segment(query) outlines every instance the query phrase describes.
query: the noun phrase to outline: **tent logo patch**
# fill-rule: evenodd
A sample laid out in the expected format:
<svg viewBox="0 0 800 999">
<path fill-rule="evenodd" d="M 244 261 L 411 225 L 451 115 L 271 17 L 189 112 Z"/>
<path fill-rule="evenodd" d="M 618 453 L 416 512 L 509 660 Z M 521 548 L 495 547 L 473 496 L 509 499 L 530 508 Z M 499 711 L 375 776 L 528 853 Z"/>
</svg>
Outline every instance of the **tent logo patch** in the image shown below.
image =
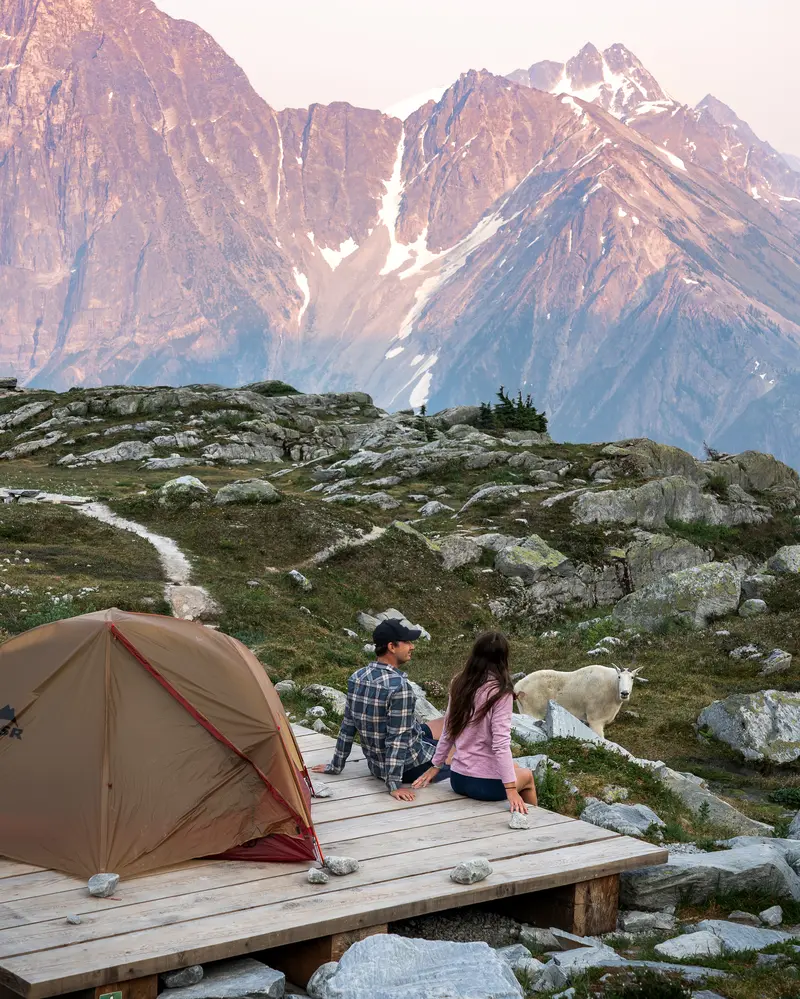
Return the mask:
<svg viewBox="0 0 800 999">
<path fill-rule="evenodd" d="M 18 725 L 14 709 L 9 705 L 0 709 L 0 738 L 7 737 L 20 740 L 22 739 L 23 731 Z"/>
</svg>

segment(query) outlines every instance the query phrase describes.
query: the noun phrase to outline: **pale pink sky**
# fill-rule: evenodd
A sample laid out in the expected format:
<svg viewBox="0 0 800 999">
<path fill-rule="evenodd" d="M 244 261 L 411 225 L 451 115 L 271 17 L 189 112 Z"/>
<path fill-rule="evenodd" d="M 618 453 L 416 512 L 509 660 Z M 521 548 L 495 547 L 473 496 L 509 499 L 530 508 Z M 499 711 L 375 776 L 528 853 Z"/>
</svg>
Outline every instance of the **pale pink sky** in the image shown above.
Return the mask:
<svg viewBox="0 0 800 999">
<path fill-rule="evenodd" d="M 502 74 L 543 59 L 567 60 L 589 40 L 601 48 L 620 41 L 633 51 L 675 99 L 694 104 L 709 92 L 728 104 L 779 150 L 800 155 L 800 85 L 797 68 L 797 41 L 800 36 L 800 0 L 546 0 L 260 0 L 156 0 L 161 8 L 173 16 L 193 20 L 207 30 L 243 66 L 256 90 L 276 109 L 345 100 L 359 106 L 384 108 L 413 95 L 453 82 L 460 73 L 474 67 Z"/>
</svg>

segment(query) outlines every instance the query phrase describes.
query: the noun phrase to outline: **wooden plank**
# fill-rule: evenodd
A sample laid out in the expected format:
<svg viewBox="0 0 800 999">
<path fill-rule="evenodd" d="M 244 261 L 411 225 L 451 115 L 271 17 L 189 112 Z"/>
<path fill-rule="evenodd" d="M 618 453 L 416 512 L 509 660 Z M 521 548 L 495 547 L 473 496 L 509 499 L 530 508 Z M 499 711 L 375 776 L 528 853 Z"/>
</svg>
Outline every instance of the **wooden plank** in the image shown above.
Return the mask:
<svg viewBox="0 0 800 999">
<path fill-rule="evenodd" d="M 3 858 L 0 858 L 0 879 L 9 877 L 41 872 L 44 868 Z"/>
<path fill-rule="evenodd" d="M 339 774 L 311 773 L 312 780 L 318 778 L 325 783 L 331 783 L 335 784 L 344 781 L 348 781 L 356 779 L 367 780 L 377 783 L 380 788 L 384 783 L 371 775 L 366 760 L 360 759 L 361 760 L 349 761 L 344 770 Z M 320 762 L 327 762 L 325 759 Z"/>
<path fill-rule="evenodd" d="M 421 807 L 432 807 L 447 801 L 459 800 L 447 781 L 431 786 L 417 793 L 414 801 L 401 801 L 394 798 L 389 794 L 385 787 L 376 781 L 377 788 L 376 795 L 358 796 L 352 798 L 338 799 L 333 796 L 328 799 L 320 799 L 316 804 L 318 809 L 313 814 L 315 825 L 322 822 L 328 822 L 341 818 L 351 818 L 406 811 Z M 498 803 L 493 803 L 495 812 L 500 810 Z"/>
<path fill-rule="evenodd" d="M 304 757 L 307 752 L 318 750 L 327 750 L 332 756 L 335 746 L 335 741 L 321 733 L 311 732 L 310 734 L 301 736 L 297 738 L 298 745 Z"/>
<path fill-rule="evenodd" d="M 339 890 L 322 897 L 318 894 L 211 917 L 130 932 L 123 936 L 68 945 L 54 950 L 7 958 L 0 969 L 0 981 L 33 999 L 95 986 L 102 981 L 139 977 L 164 971 L 176 966 L 211 961 L 325 935 L 429 913 L 612 874 L 631 868 L 666 862 L 667 851 L 626 837 L 614 837 L 583 846 L 495 862 L 493 876 L 473 886 L 456 885 L 440 871 L 367 886 L 357 892 Z"/>
<path fill-rule="evenodd" d="M 18 899 L 58 893 L 71 890 L 80 887 L 86 888 L 86 882 L 66 874 L 54 871 L 46 870 L 28 874 L 24 874 L 7 878 L 0 880 L 0 904 L 13 901 Z"/>
<path fill-rule="evenodd" d="M 315 819 L 315 827 L 323 843 L 332 839 L 352 838 L 364 835 L 383 835 L 399 829 L 413 830 L 426 825 L 455 818 L 470 817 L 479 814 L 501 816 L 506 813 L 498 810 L 496 803 L 479 802 L 464 798 L 454 798 L 453 800 L 404 810 L 382 812 L 365 816 L 328 820 L 323 816 Z"/>
<path fill-rule="evenodd" d="M 298 723 L 292 723 L 291 726 L 296 738 L 306 735 L 317 735 L 311 728 Z"/>
<path fill-rule="evenodd" d="M 183 868 L 167 873 L 150 875 L 123 882 L 118 890 L 119 899 L 92 899 L 83 887 L 54 896 L 25 899 L 0 908 L 0 930 L 65 918 L 69 914 L 85 915 L 140 902 L 153 902 L 220 887 L 268 882 L 271 878 L 297 872 L 299 865 L 277 864 L 257 864 L 249 862 L 212 862 L 192 869 Z M 420 830 L 411 838 L 404 830 L 379 838 L 369 837 L 325 844 L 329 853 L 352 856 L 361 861 L 450 844 L 470 843 L 486 834 L 486 817 L 481 816 L 470 820 L 459 820 L 435 824 Z M 531 828 L 537 829 L 536 850 L 544 850 L 583 841 L 585 834 L 578 824 L 567 817 L 537 809 L 531 813 Z"/>
<path fill-rule="evenodd" d="M 333 753 L 333 749 L 320 748 L 315 749 L 303 754 L 304 761 L 308 767 L 319 764 L 330 763 Z M 348 762 L 345 768 L 352 762 L 363 760 L 364 756 L 360 746 L 354 745 L 348 758 Z"/>
<path fill-rule="evenodd" d="M 511 831 L 504 822 L 487 835 L 462 846 L 461 855 L 455 857 L 452 844 L 415 850 L 392 857 L 383 856 L 364 862 L 357 873 L 344 879 L 333 878 L 330 884 L 322 887 L 308 884 L 304 867 L 297 867 L 281 877 L 203 891 L 193 891 L 161 901 L 118 905 L 110 910 L 83 912 L 81 925 L 71 926 L 58 919 L 46 922 L 9 928 L 0 935 L 0 961 L 10 957 L 108 937 L 115 937 L 131 931 L 195 920 L 225 912 L 233 913 L 248 907 L 312 896 L 320 898 L 356 888 L 438 870 L 450 870 L 461 858 L 484 855 L 492 859 L 500 859 L 536 850 L 537 836 L 529 831 Z M 613 837 L 617 834 L 582 823 L 582 843 Z"/>
</svg>

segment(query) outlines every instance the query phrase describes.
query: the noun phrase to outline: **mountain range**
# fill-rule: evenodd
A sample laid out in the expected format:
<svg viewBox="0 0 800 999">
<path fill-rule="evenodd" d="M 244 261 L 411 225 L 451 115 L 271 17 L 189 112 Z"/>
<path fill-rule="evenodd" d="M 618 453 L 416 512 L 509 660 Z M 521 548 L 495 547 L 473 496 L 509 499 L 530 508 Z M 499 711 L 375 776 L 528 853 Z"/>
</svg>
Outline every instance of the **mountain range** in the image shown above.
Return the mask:
<svg viewBox="0 0 800 999">
<path fill-rule="evenodd" d="M 199 26 L 167 17 L 149 0 L 0 0 L 0 367 L 32 386 L 214 382 L 234 384 L 277 376 L 309 390 L 366 389 L 386 408 L 441 407 L 491 398 L 499 386 L 531 393 L 557 437 L 594 440 L 648 435 L 697 451 L 703 441 L 733 449 L 768 446 L 778 457 L 800 465 L 800 423 L 795 415 L 800 375 L 800 172 L 712 95 L 691 108 L 672 99 L 626 47 L 585 48 L 566 64 L 544 62 L 506 76 L 467 71 L 442 94 L 400 118 L 342 103 L 276 111 L 254 92 L 242 70 Z"/>
</svg>

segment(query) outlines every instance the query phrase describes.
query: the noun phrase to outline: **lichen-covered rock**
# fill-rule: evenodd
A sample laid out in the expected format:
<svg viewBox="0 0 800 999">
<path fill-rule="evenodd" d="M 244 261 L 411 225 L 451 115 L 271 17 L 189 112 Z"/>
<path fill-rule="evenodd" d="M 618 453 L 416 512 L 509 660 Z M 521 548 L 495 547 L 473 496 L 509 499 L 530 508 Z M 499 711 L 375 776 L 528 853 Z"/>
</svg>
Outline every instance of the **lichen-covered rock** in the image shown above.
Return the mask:
<svg viewBox="0 0 800 999">
<path fill-rule="evenodd" d="M 316 868 L 309 868 L 307 875 L 307 879 L 310 884 L 324 885 L 329 883 L 330 879 L 328 874 L 324 870 Z"/>
<path fill-rule="evenodd" d="M 697 816 L 705 815 L 709 821 L 738 835 L 755 835 L 768 836 L 772 834 L 772 827 L 747 816 L 722 799 L 710 792 L 704 781 L 692 774 L 681 773 L 663 765 L 655 770 L 656 776 Z"/>
<path fill-rule="evenodd" d="M 633 590 L 639 590 L 670 573 L 708 563 L 712 560 L 712 553 L 684 539 L 666 535 L 637 530 L 633 541 L 627 547 L 625 556 Z"/>
<path fill-rule="evenodd" d="M 474 540 L 460 535 L 450 535 L 438 542 L 440 556 L 445 570 L 450 571 L 478 562 L 482 556 L 483 550 Z"/>
<path fill-rule="evenodd" d="M 681 960 L 704 957 L 715 957 L 721 955 L 723 951 L 723 941 L 709 930 L 702 930 L 685 934 L 659 944 L 655 946 L 655 952 L 661 957 L 673 960 Z"/>
<path fill-rule="evenodd" d="M 524 485 L 496 485 L 481 488 L 462 506 L 459 512 L 463 513 L 474 505 L 490 500 L 499 501 L 516 499 L 521 495 L 528 493 L 536 492 L 536 487 Z"/>
<path fill-rule="evenodd" d="M 739 616 L 747 618 L 758 616 L 768 613 L 768 606 L 764 600 L 755 598 L 744 600 L 738 609 Z"/>
<path fill-rule="evenodd" d="M 786 575 L 800 573 L 800 545 L 795 545 L 783 547 L 767 561 L 766 568 L 769 573 L 776 575 Z"/>
<path fill-rule="evenodd" d="M 705 627 L 710 620 L 735 612 L 739 604 L 741 589 L 741 573 L 729 563 L 710 563 L 672 573 L 621 600 L 614 608 L 613 617 L 631 629 L 653 631 L 669 622 L 681 623 L 695 629 Z"/>
<path fill-rule="evenodd" d="M 568 560 L 566 556 L 551 547 L 540 536 L 533 534 L 518 545 L 502 548 L 495 556 L 494 568 L 504 576 L 518 578 L 527 583 L 532 583 L 544 573 L 563 567 Z"/>
<path fill-rule="evenodd" d="M 336 714 L 343 715 L 346 704 L 346 694 L 335 688 L 321 684 L 311 684 L 306 686 L 302 690 L 302 694 L 306 697 L 323 702 L 329 706 Z"/>
<path fill-rule="evenodd" d="M 455 512 L 453 508 L 437 500 L 432 500 L 427 502 L 420 508 L 419 513 L 421 517 L 426 518 L 442 514 L 451 514 Z"/>
<path fill-rule="evenodd" d="M 800 758 L 800 693 L 772 690 L 767 690 L 752 694 L 736 694 L 714 702 L 703 710 L 698 719 L 698 726 L 709 729 L 714 736 L 738 751 L 748 760 L 769 760 L 775 763 L 788 763 Z"/>
<path fill-rule="evenodd" d="M 240 504 L 271 504 L 278 503 L 281 498 L 280 492 L 270 483 L 261 479 L 248 479 L 235 481 L 219 489 L 214 499 L 215 505 Z"/>
<path fill-rule="evenodd" d="M 757 575 L 746 576 L 742 581 L 742 598 L 746 600 L 753 599 L 765 599 L 771 589 L 777 581 L 775 576 L 767 573 L 755 574 Z"/>
<path fill-rule="evenodd" d="M 146 459 L 153 456 L 154 448 L 152 444 L 139 441 L 125 441 L 106 449 L 97 450 L 78 456 L 68 455 L 58 461 L 59 465 L 65 465 L 76 467 L 94 464 L 104 464 Z"/>
</svg>

